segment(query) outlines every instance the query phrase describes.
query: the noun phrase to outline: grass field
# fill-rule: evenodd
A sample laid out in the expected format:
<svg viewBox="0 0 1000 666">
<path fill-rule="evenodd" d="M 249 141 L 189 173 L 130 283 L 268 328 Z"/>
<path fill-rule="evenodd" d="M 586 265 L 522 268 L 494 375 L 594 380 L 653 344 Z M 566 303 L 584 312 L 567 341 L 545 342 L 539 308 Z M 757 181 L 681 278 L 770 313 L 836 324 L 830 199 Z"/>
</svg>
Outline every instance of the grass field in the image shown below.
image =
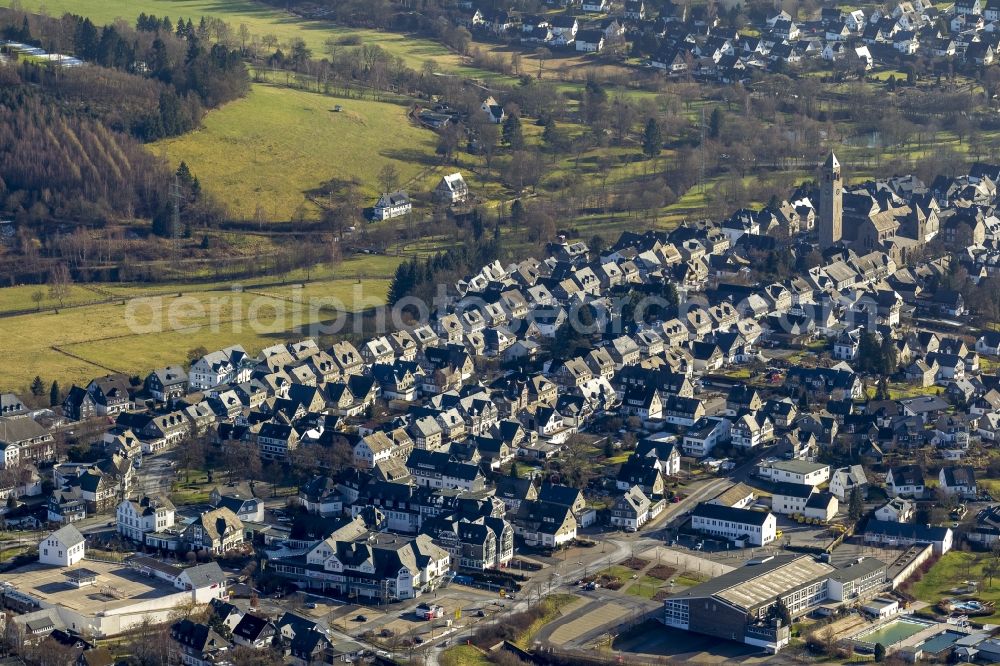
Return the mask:
<svg viewBox="0 0 1000 666">
<path fill-rule="evenodd" d="M 652 599 L 660 588 L 668 585 L 667 581 L 662 581 L 647 575 L 640 578 L 638 581 L 634 582 L 627 588 L 626 593 L 632 595 L 647 599 Z"/>
<path fill-rule="evenodd" d="M 378 45 L 401 59 L 411 68 L 419 69 L 425 61 L 432 60 L 442 68 L 459 67 L 460 58 L 432 41 L 373 30 L 348 28 L 324 21 L 307 21 L 251 0 L 21 0 L 21 5 L 25 10 L 37 11 L 43 8 L 49 15 L 58 16 L 69 12 L 89 17 L 99 25 L 111 23 L 121 17 L 134 25 L 135 18 L 142 13 L 169 17 L 176 22 L 178 17 L 191 18 L 197 24 L 201 16 L 218 18 L 230 24 L 235 34 L 240 24 L 246 24 L 252 35 L 261 38 L 268 34 L 276 36 L 285 47 L 295 38 L 302 38 L 318 57 L 324 53 L 324 43 L 331 37 L 339 38 L 358 37 L 367 45 Z M 10 6 L 12 0 L 0 0 L 0 6 Z"/>
<path fill-rule="evenodd" d="M 406 107 L 395 104 L 353 99 L 341 100 L 314 93 L 265 85 L 255 85 L 249 95 L 207 115 L 200 130 L 151 145 L 151 150 L 164 153 L 174 165 L 184 160 L 208 190 L 227 205 L 233 217 L 251 219 L 259 205 L 269 219 L 290 220 L 300 206 L 316 209 L 306 201 L 306 193 L 333 179 L 356 181 L 372 204 L 379 190 L 377 174 L 384 165 L 393 164 L 399 172 L 401 186 L 422 173 L 434 154 L 436 135 L 409 123 Z M 343 106 L 342 112 L 331 112 L 336 103 Z"/>
<path fill-rule="evenodd" d="M 331 311 L 312 309 L 308 304 L 310 298 L 338 299 L 350 311 L 382 303 L 388 287 L 388 280 L 331 279 L 312 283 L 301 289 L 289 286 L 268 288 L 266 294 L 235 292 L 225 285 L 165 296 L 92 305 L 0 319 L 0 338 L 9 342 L 0 348 L 0 387 L 17 390 L 27 386 L 36 374 L 48 381 L 57 380 L 66 388 L 112 370 L 141 375 L 156 367 L 174 363 L 186 363 L 189 351 L 200 346 L 210 350 L 241 343 L 252 354 L 265 346 L 307 336 L 309 324 L 331 319 Z M 142 297 L 145 291 L 133 287 L 127 297 Z M 301 334 L 291 330 L 301 324 Z"/>
<path fill-rule="evenodd" d="M 0 289 L 0 314 L 35 309 L 47 309 L 59 306 L 59 301 L 50 297 L 48 288 L 44 285 L 25 285 Z M 71 285 L 68 292 L 63 301 L 64 305 L 68 306 L 100 300 L 106 296 L 98 291 L 87 287 Z M 41 303 L 36 303 L 33 299 L 33 295 L 40 292 L 43 297 Z"/>
<path fill-rule="evenodd" d="M 441 653 L 440 660 L 441 666 L 488 666 L 492 663 L 488 660 L 486 655 L 483 651 L 476 647 L 471 645 L 456 645 L 445 650 Z"/>
<path fill-rule="evenodd" d="M 987 564 L 993 557 L 991 553 L 962 552 L 953 550 L 941 558 L 922 579 L 913 585 L 911 592 L 916 598 L 927 603 L 936 604 L 943 598 L 953 596 L 949 591 L 969 580 L 978 581 L 980 588 L 973 597 L 981 601 L 989 601 L 1000 604 L 1000 578 L 991 579 L 984 571 Z M 1000 622 L 1000 612 L 987 617 L 976 617 L 975 622 L 994 623 Z"/>
</svg>

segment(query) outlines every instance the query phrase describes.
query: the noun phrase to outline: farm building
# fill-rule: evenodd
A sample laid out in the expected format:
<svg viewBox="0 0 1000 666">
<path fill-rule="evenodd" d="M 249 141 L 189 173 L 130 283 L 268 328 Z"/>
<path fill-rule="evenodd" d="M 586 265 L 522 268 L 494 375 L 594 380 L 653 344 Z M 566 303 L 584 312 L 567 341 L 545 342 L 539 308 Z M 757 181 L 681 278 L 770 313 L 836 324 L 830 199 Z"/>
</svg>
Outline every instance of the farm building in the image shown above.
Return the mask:
<svg viewBox="0 0 1000 666">
<path fill-rule="evenodd" d="M 412 205 L 407 193 L 404 191 L 400 190 L 394 192 L 382 194 L 373 208 L 372 219 L 378 221 L 390 219 L 402 216 L 412 211 Z"/>
</svg>

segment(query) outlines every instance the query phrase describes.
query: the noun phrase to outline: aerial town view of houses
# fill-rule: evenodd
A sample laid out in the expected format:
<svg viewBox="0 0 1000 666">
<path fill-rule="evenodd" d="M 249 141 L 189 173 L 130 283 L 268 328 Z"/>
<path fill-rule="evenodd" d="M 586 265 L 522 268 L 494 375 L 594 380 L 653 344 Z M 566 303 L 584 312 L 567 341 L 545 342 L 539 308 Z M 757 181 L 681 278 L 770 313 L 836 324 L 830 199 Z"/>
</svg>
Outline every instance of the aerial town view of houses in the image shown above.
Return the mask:
<svg viewBox="0 0 1000 666">
<path fill-rule="evenodd" d="M 977 163 L 969 174 L 924 183 L 910 175 L 846 185 L 845 166 L 830 152 L 817 185 L 800 187 L 777 212 L 743 209 L 724 220 L 662 231 L 628 232 L 598 254 L 581 241 L 550 242 L 541 256 L 488 264 L 450 286 L 454 296 L 426 322 L 354 344 L 345 340 L 323 349 L 309 338 L 249 355 L 239 344 L 206 353 L 186 367 L 152 368 L 140 383 L 111 374 L 74 387 L 56 409 L 30 410 L 16 394 L 3 394 L 0 427 L 6 477 L 5 548 L 16 553 L 0 577 L 8 633 L 24 644 L 92 645 L 167 622 L 169 651 L 188 663 L 220 663 L 256 649 L 299 664 L 371 654 L 381 660 L 440 659 L 449 643 L 499 643 L 520 659 L 536 648 L 570 659 L 590 652 L 756 659 L 788 649 L 933 660 L 947 654 L 992 661 L 1000 646 L 991 636 L 1000 512 L 990 496 L 1000 463 L 990 449 L 1000 434 L 1000 332 L 975 326 L 965 283 L 990 287 L 1000 220 L 991 213 L 1000 167 Z M 754 248 L 774 246 L 779 227 L 794 257 L 785 276 L 766 284 L 744 280 Z M 91 447 L 61 455 L 57 441 L 70 428 L 91 432 Z M 527 644 L 508 632 L 524 618 L 546 620 Z M 205 620 L 175 619 L 183 609 L 208 604 Z"/>
<path fill-rule="evenodd" d="M 1000 0 L 908 0 L 850 5 L 814 0 L 496 0 L 0 0 L 0 666 L 250 666 L 364 663 L 382 666 L 522 666 L 714 664 L 1000 663 L 1000 61 Z"/>
</svg>

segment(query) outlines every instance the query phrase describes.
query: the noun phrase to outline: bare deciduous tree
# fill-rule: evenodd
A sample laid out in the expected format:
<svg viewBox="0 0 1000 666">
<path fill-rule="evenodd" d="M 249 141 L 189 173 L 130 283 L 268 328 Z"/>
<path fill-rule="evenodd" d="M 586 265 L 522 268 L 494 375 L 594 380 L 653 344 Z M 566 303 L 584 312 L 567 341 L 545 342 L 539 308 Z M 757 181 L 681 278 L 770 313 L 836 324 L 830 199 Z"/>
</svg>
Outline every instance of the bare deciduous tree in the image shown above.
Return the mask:
<svg viewBox="0 0 1000 666">
<path fill-rule="evenodd" d="M 68 266 L 63 263 L 59 263 L 50 270 L 48 278 L 49 294 L 51 298 L 59 301 L 60 307 L 63 307 L 64 303 L 70 292 L 72 283 L 72 278 Z"/>
</svg>

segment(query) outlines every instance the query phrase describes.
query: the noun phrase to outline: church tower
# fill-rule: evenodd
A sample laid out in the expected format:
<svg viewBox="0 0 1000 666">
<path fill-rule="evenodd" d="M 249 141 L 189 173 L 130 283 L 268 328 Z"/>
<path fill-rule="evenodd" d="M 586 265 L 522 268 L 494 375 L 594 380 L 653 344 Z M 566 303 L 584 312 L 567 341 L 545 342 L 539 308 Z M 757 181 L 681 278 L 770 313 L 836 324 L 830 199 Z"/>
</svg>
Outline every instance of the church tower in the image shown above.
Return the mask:
<svg viewBox="0 0 1000 666">
<path fill-rule="evenodd" d="M 821 167 L 821 181 L 819 235 L 820 249 L 824 250 L 836 244 L 842 239 L 843 225 L 842 201 L 843 185 L 841 166 L 832 150 L 827 159 Z"/>
</svg>

